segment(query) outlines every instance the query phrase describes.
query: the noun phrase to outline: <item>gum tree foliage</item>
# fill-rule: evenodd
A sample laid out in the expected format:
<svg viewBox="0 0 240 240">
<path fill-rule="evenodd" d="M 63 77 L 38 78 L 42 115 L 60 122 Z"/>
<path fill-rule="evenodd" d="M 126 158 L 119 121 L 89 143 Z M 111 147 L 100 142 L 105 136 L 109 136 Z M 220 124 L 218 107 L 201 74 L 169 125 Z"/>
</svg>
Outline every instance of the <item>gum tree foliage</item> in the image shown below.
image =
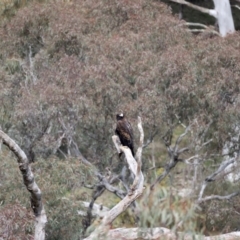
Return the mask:
<svg viewBox="0 0 240 240">
<path fill-rule="evenodd" d="M 231 110 L 232 102 L 227 102 L 226 92 L 234 98 L 238 92 L 237 82 L 237 61 L 236 46 L 230 47 L 238 35 L 224 41 L 217 38 L 202 42 L 201 37 L 195 38 L 183 28 L 176 28 L 177 23 L 170 15 L 169 9 L 161 3 L 140 1 L 139 3 L 112 2 L 107 3 L 90 1 L 86 3 L 76 1 L 76 3 L 42 4 L 35 3 L 19 10 L 17 15 L 8 22 L 7 27 L 1 27 L 2 44 L 1 96 L 3 116 L 7 118 L 2 121 L 3 129 L 17 134 L 23 145 L 29 145 L 38 141 L 38 147 L 32 147 L 38 153 L 47 155 L 57 150 L 60 137 L 65 133 L 67 147 L 71 146 L 73 140 L 86 155 L 98 162 L 102 155 L 106 161 L 111 159 L 111 149 L 105 147 L 110 145 L 109 134 L 113 132 L 115 113 L 122 108 L 133 120 L 138 112 L 144 117 L 149 136 L 158 128 L 173 123 L 176 114 L 180 117 L 182 121 L 187 121 L 199 115 L 204 119 L 211 115 L 216 121 L 215 128 L 225 112 L 218 110 L 223 108 L 227 111 Z M 74 154 L 67 150 L 64 154 Z M 135 12 L 140 10 L 141 16 Z M 215 68 L 221 69 L 216 73 Z M 45 131 L 44 137 L 40 134 Z"/>
<path fill-rule="evenodd" d="M 224 39 L 207 34 L 191 35 L 183 25 L 179 26 L 179 20 L 171 15 L 171 10 L 164 4 L 158 1 L 137 0 L 127 1 L 81 1 L 75 0 L 56 3 L 50 1 L 46 3 L 33 2 L 19 9 L 15 15 L 1 23 L 0 34 L 0 103 L 0 126 L 23 147 L 27 154 L 35 153 L 35 160 L 41 157 L 46 158 L 51 155 L 57 155 L 63 158 L 76 155 L 79 150 L 88 160 L 104 170 L 106 166 L 116 167 L 115 150 L 111 141 L 111 137 L 114 131 L 115 115 L 117 111 L 122 110 L 126 112 L 133 126 L 137 115 L 141 115 L 146 135 L 145 139 L 151 141 L 153 135 L 159 140 L 168 130 L 172 131 L 175 124 L 180 122 L 187 126 L 195 120 L 199 135 L 211 123 L 204 137 L 213 141 L 203 150 L 214 156 L 219 153 L 230 138 L 233 124 L 239 121 L 239 47 L 239 32 L 233 34 Z M 147 151 L 143 156 L 143 164 L 149 165 Z M 217 163 L 221 162 L 222 158 L 217 156 L 210 160 Z M 232 147 L 234 153 L 239 149 Z"/>
</svg>

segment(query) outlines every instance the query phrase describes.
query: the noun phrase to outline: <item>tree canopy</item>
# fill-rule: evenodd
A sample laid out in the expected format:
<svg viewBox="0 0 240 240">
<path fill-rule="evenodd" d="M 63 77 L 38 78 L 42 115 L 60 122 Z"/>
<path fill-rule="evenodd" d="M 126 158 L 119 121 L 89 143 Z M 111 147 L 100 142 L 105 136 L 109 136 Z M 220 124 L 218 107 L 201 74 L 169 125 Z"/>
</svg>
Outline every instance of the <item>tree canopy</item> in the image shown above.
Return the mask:
<svg viewBox="0 0 240 240">
<path fill-rule="evenodd" d="M 124 111 L 131 122 L 138 139 L 137 124 L 137 116 L 141 116 L 145 133 L 145 142 L 148 146 L 143 151 L 143 171 L 147 178 L 147 184 L 152 184 L 154 177 L 148 169 L 152 167 L 151 162 L 154 157 L 157 166 L 163 166 L 168 153 L 163 142 L 170 141 L 183 133 L 185 127 L 191 126 L 186 139 L 180 145 L 189 147 L 188 153 L 184 153 L 184 159 L 196 155 L 197 147 L 209 141 L 198 153 L 205 160 L 200 163 L 203 175 L 198 175 L 200 183 L 223 162 L 222 151 L 227 142 L 231 141 L 239 124 L 240 91 L 239 87 L 240 67 L 240 35 L 238 31 L 223 39 L 210 31 L 196 34 L 190 32 L 184 20 L 179 20 L 170 7 L 161 1 L 150 0 L 100 0 L 42 1 L 6 1 L 5 5 L 1 4 L 0 47 L 0 127 L 21 146 L 37 171 L 46 171 L 49 178 L 53 174 L 49 169 L 57 165 L 60 169 L 60 173 L 64 173 L 64 166 L 71 172 L 75 167 L 76 172 L 81 171 L 77 161 L 79 152 L 102 172 L 109 166 L 115 171 L 119 171 L 119 160 L 111 138 L 115 129 L 115 117 L 117 112 Z M 73 173 L 61 180 L 67 184 L 59 196 L 64 197 L 71 195 L 70 191 L 76 187 L 80 188 L 78 174 L 74 180 Z M 13 203 L 17 197 L 13 197 L 13 201 L 7 199 L 1 194 L 0 201 L 4 202 L 3 207 Z M 238 139 L 231 147 L 230 156 L 239 151 Z M 0 188 L 0 193 L 9 177 L 5 176 Z M 86 171 L 85 180 L 92 181 L 91 174 Z M 7 159 L 5 148 L 0 158 Z M 64 203 L 56 202 L 52 205 L 60 206 Z M 70 228 L 78 233 L 75 225 Z M 151 143 L 154 139 L 155 152 Z M 59 174 L 54 171 L 55 177 Z M 79 221 L 74 218 L 75 224 Z M 55 228 L 52 224 L 49 229 Z M 55 208 L 52 218 L 56 212 Z"/>
</svg>

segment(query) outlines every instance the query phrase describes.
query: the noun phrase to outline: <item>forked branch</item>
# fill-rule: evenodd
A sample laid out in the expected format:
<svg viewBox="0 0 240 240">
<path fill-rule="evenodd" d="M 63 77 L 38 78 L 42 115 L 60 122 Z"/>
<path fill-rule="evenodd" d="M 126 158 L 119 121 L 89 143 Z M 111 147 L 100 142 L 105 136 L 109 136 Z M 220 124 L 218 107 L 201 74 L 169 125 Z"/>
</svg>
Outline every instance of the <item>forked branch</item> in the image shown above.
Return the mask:
<svg viewBox="0 0 240 240">
<path fill-rule="evenodd" d="M 130 192 L 116 205 L 109 211 L 106 214 L 102 220 L 100 225 L 96 228 L 94 232 L 91 233 L 89 237 L 85 238 L 85 240 L 96 239 L 106 239 L 105 237 L 113 220 L 128 208 L 143 192 L 143 186 L 144 178 L 141 169 L 141 158 L 143 143 L 144 134 L 143 132 L 141 119 L 139 116 L 138 121 L 138 126 L 140 133 L 140 145 L 137 151 L 137 163 L 136 161 L 132 155 L 131 150 L 127 147 L 120 145 L 120 142 L 117 135 L 116 137 L 115 134 L 112 138 L 114 143 L 116 147 L 118 152 L 122 151 L 125 155 L 129 168 L 134 175 L 135 177 L 133 185 Z"/>
<path fill-rule="evenodd" d="M 185 153 L 183 152 L 189 151 L 189 147 L 179 148 L 179 146 L 184 137 L 186 136 L 190 129 L 190 126 L 185 129 L 184 133 L 183 133 L 179 136 L 175 142 L 174 146 L 171 146 L 172 138 L 172 136 L 168 137 L 164 139 L 165 145 L 167 149 L 169 157 L 169 161 L 168 162 L 165 166 L 164 168 L 164 172 L 153 182 L 150 188 L 153 190 L 156 184 L 162 181 L 170 172 L 178 163 L 179 162 L 184 160 L 182 159 L 180 159 L 180 154 Z"/>
</svg>

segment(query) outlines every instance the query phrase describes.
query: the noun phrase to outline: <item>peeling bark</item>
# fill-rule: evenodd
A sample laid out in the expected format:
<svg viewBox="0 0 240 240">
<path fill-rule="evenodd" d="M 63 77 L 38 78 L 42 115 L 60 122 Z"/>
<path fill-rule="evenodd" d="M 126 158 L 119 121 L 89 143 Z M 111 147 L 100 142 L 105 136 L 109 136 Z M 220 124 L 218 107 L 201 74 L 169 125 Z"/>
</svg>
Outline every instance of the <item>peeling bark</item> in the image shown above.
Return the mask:
<svg viewBox="0 0 240 240">
<path fill-rule="evenodd" d="M 225 37 L 227 34 L 235 32 L 235 29 L 232 15 L 231 8 L 229 0 L 213 0 L 215 6 L 215 10 L 217 13 L 217 18 L 219 29 L 221 36 Z"/>
</svg>

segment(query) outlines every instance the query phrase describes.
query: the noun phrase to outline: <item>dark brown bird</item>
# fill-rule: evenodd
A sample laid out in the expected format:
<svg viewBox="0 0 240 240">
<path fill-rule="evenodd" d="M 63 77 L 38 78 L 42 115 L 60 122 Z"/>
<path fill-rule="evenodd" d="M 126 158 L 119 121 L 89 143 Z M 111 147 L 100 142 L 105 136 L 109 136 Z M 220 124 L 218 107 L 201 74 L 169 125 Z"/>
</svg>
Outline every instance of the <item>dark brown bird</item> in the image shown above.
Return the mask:
<svg viewBox="0 0 240 240">
<path fill-rule="evenodd" d="M 134 150 L 134 139 L 133 130 L 131 126 L 131 125 L 126 118 L 123 113 L 121 113 L 116 115 L 117 123 L 116 129 L 115 132 L 118 136 L 122 145 L 125 146 L 129 147 L 131 151 L 133 156 L 135 155 Z M 121 153 L 118 155 L 121 156 Z"/>
</svg>

